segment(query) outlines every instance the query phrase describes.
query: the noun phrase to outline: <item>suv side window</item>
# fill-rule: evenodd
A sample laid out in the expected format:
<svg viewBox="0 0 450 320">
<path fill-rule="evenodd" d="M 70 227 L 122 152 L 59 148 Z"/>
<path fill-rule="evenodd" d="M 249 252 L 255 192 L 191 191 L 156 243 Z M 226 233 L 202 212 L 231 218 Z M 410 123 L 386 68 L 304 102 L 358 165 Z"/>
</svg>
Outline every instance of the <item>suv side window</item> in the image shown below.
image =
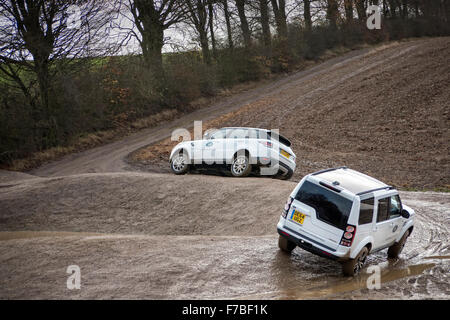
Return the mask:
<svg viewBox="0 0 450 320">
<path fill-rule="evenodd" d="M 210 139 L 224 139 L 225 137 L 225 133 L 226 133 L 224 129 L 220 130 L 219 130 L 212 135 Z"/>
<path fill-rule="evenodd" d="M 249 138 L 249 134 L 247 129 L 230 129 L 228 133 L 227 131 L 227 135 L 228 139 L 242 139 Z"/>
<path fill-rule="evenodd" d="M 388 212 L 389 204 L 389 198 L 384 198 L 379 200 L 378 201 L 378 205 L 377 222 L 381 222 L 387 220 L 389 216 L 389 210 Z"/>
<path fill-rule="evenodd" d="M 389 219 L 391 219 L 399 217 L 401 214 L 402 207 L 401 204 L 400 199 L 398 195 L 396 195 L 391 197 L 390 196 L 389 215 Z"/>
<path fill-rule="evenodd" d="M 358 224 L 361 225 L 365 224 L 372 223 L 373 218 L 374 206 L 374 199 L 373 197 L 361 201 L 360 206 L 359 220 Z"/>
</svg>

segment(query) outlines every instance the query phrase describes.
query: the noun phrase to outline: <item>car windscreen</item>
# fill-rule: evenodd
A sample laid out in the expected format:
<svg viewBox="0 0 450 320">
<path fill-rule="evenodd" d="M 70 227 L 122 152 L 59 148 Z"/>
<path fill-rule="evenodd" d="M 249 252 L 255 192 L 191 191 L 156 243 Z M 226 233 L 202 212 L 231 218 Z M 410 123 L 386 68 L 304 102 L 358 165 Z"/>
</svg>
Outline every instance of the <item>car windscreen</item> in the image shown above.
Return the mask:
<svg viewBox="0 0 450 320">
<path fill-rule="evenodd" d="M 318 219 L 340 229 L 345 230 L 345 229 L 352 205 L 352 201 L 324 187 L 320 186 L 308 181 L 305 181 L 300 188 L 295 198 L 299 201 L 315 209 Z"/>
</svg>

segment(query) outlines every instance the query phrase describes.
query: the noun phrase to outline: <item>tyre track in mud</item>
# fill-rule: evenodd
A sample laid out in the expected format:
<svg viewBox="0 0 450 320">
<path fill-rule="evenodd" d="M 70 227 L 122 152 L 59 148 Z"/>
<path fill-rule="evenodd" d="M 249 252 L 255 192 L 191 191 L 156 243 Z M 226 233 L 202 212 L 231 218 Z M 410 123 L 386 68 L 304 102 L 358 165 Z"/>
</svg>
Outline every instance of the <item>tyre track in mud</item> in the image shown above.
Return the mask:
<svg viewBox="0 0 450 320">
<path fill-rule="evenodd" d="M 416 226 L 400 260 L 386 261 L 386 251 L 369 256 L 368 264 L 381 266 L 383 284 L 380 290 L 365 289 L 366 275 L 351 279 L 342 277 L 339 265 L 296 248 L 290 257 L 277 249 L 276 223 L 287 196 L 296 183 L 262 178 L 237 179 L 196 175 L 177 177 L 172 175 L 123 172 L 131 169 L 124 160 L 130 152 L 170 136 L 173 129 L 180 127 L 190 128 L 194 120 L 208 120 L 268 97 L 282 101 L 286 89 L 299 88 L 299 96 L 288 98 L 285 104 L 288 109 L 302 101 L 308 101 L 308 91 L 318 93 L 336 87 L 343 78 L 347 79 L 384 64 L 394 65 L 398 59 L 417 45 L 410 42 L 351 52 L 315 67 L 234 96 L 165 125 L 143 131 L 113 143 L 67 157 L 32 171 L 38 178 L 32 176 L 0 174 L 0 298 L 31 298 L 106 299 L 110 298 L 187 299 L 207 298 L 256 299 L 352 298 L 359 299 L 384 298 L 397 299 L 449 299 L 449 224 L 450 194 L 401 192 L 404 202 L 415 209 L 417 214 Z M 82 290 L 74 292 L 66 289 L 66 267 L 78 263 L 82 272 Z"/>
<path fill-rule="evenodd" d="M 290 257 L 278 250 L 275 227 L 283 204 L 295 183 L 261 178 L 238 179 L 196 175 L 178 176 L 159 174 L 129 173 L 101 173 L 52 178 L 38 178 L 9 182 L 0 192 L 0 274 L 5 275 L 0 280 L 0 298 L 59 298 L 82 299 L 86 298 L 211 299 L 267 299 L 350 298 L 448 299 L 449 238 L 448 221 L 450 194 L 401 192 L 402 200 L 417 211 L 416 226 L 399 261 L 387 261 L 386 250 L 369 256 L 368 265 L 380 265 L 382 272 L 382 286 L 380 290 L 366 290 L 366 274 L 351 279 L 342 277 L 339 264 L 316 256 L 297 248 Z M 82 290 L 75 292 L 65 289 L 66 269 L 69 264 L 78 264 L 82 271 Z"/>
</svg>

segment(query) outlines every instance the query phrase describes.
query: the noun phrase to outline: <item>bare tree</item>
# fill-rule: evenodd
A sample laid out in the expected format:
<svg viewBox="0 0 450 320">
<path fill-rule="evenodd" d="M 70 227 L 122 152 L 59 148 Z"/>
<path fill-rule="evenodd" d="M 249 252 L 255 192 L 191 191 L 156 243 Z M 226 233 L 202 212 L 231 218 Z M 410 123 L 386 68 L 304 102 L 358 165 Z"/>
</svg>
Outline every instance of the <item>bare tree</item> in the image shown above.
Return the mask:
<svg viewBox="0 0 450 320">
<path fill-rule="evenodd" d="M 330 24 L 331 28 L 336 29 L 337 27 L 337 21 L 339 12 L 338 7 L 337 0 L 327 0 L 327 18 Z"/>
<path fill-rule="evenodd" d="M 263 41 L 264 45 L 266 48 L 270 48 L 271 44 L 271 37 L 270 26 L 269 17 L 268 4 L 268 0 L 259 0 L 259 6 L 261 18 L 261 22 Z"/>
<path fill-rule="evenodd" d="M 111 18 L 111 11 L 109 6 L 98 0 L 63 1 L 59 0 L 48 1 L 42 0 L 1 0 L 0 5 L 0 71 L 11 85 L 21 90 L 32 108 L 42 108 L 34 113 L 42 115 L 48 120 L 52 115 L 50 104 L 50 95 L 53 79 L 69 65 L 72 70 L 75 63 L 80 61 L 80 57 L 91 57 L 113 52 L 118 47 L 105 40 L 109 34 L 108 24 Z"/>
<path fill-rule="evenodd" d="M 217 49 L 215 36 L 214 27 L 214 10 L 213 6 L 215 2 L 214 0 L 208 0 L 208 7 L 209 25 L 210 33 L 212 49 L 213 55 L 216 60 L 217 58 Z"/>
<path fill-rule="evenodd" d="M 236 0 L 236 6 L 238 10 L 238 14 L 239 16 L 242 33 L 244 41 L 244 44 L 247 48 L 251 46 L 251 34 L 246 14 L 245 9 L 245 0 Z"/>
<path fill-rule="evenodd" d="M 365 0 L 355 0 L 355 6 L 357 11 L 358 17 L 359 20 L 361 21 L 365 20 L 366 16 L 366 12 L 367 6 L 366 8 Z M 391 2 L 397 0 L 390 0 Z"/>
<path fill-rule="evenodd" d="M 304 11 L 303 15 L 304 17 L 306 30 L 310 31 L 312 27 L 311 10 L 311 0 L 304 0 Z"/>
<path fill-rule="evenodd" d="M 223 4 L 223 9 L 226 25 L 227 33 L 228 45 L 231 50 L 234 46 L 232 34 L 231 24 L 229 7 L 228 6 L 228 0 L 221 0 L 222 6 Z"/>
<path fill-rule="evenodd" d="M 271 0 L 273 12 L 274 12 L 277 29 L 278 36 L 282 39 L 287 39 L 287 21 L 286 8 L 286 4 L 285 0 Z"/>
<path fill-rule="evenodd" d="M 353 19 L 353 0 L 344 0 L 344 9 L 346 18 L 346 22 L 348 23 L 352 23 Z"/>
<path fill-rule="evenodd" d="M 208 21 L 209 23 L 207 7 L 209 0 L 184 0 L 185 5 L 186 3 L 188 14 L 189 20 L 192 24 L 198 35 L 200 44 L 202 50 L 203 60 L 208 65 L 212 63 L 211 54 L 209 49 L 208 30 Z"/>
<path fill-rule="evenodd" d="M 162 49 L 165 43 L 164 32 L 175 24 L 181 22 L 185 17 L 186 11 L 179 0 L 121 0 L 121 6 L 122 24 L 116 26 L 120 29 L 128 31 L 130 36 L 135 38 L 138 42 L 142 51 L 142 55 L 148 69 L 154 74 L 156 79 L 162 79 L 164 72 L 162 58 Z M 131 26 L 127 26 L 122 22 L 131 22 Z"/>
</svg>

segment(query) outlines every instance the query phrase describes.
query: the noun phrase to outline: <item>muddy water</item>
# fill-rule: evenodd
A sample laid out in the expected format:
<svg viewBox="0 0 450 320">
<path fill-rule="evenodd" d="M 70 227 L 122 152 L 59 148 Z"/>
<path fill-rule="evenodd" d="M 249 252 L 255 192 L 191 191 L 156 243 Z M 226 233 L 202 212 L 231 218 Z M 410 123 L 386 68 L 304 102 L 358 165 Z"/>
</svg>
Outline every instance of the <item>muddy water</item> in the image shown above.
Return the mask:
<svg viewBox="0 0 450 320">
<path fill-rule="evenodd" d="M 232 201 L 215 197 L 224 206 L 219 215 L 208 206 L 208 196 L 214 191 L 235 195 L 226 187 L 235 188 L 239 181 L 220 178 L 186 177 L 186 179 L 202 179 L 205 190 L 196 195 L 196 201 L 179 201 L 193 206 L 184 212 L 177 210 L 178 215 L 188 215 L 195 222 L 160 219 L 151 195 L 161 190 L 149 189 L 148 176 L 126 175 L 119 176 L 87 175 L 68 183 L 71 178 L 65 178 L 57 181 L 45 180 L 10 188 L 0 195 L 1 214 L 0 239 L 0 298 L 141 299 L 375 299 L 450 299 L 449 284 L 450 251 L 449 232 L 450 194 L 401 192 L 403 202 L 416 210 L 415 228 L 405 247 L 400 259 L 388 261 L 386 250 L 369 256 L 367 265 L 381 267 L 381 289 L 369 290 L 366 285 L 370 275 L 365 270 L 356 278 L 344 278 L 338 263 L 321 258 L 296 247 L 291 256 L 278 251 L 275 227 L 279 205 L 268 202 L 250 224 L 249 219 L 241 220 L 243 212 L 254 212 L 248 197 L 255 194 L 266 194 L 271 191 L 264 179 L 246 180 L 245 185 L 252 184 L 251 188 L 240 187 L 241 193 Z M 82 271 L 82 291 L 68 292 L 66 288 L 66 267 L 71 264 L 78 264 Z M 279 182 L 279 202 L 283 204 L 285 194 L 292 189 L 291 183 Z M 171 177 L 152 175 L 154 182 L 149 185 L 161 187 L 158 178 L 164 179 L 165 185 L 171 185 Z M 103 194 L 94 197 L 89 187 L 93 190 L 103 190 Z M 106 186 L 116 187 L 107 192 Z M 169 205 L 161 199 L 162 207 Z M 171 213 L 162 212 L 161 218 Z M 122 189 L 131 194 L 121 194 Z M 125 208 L 116 209 L 125 203 Z"/>
</svg>

